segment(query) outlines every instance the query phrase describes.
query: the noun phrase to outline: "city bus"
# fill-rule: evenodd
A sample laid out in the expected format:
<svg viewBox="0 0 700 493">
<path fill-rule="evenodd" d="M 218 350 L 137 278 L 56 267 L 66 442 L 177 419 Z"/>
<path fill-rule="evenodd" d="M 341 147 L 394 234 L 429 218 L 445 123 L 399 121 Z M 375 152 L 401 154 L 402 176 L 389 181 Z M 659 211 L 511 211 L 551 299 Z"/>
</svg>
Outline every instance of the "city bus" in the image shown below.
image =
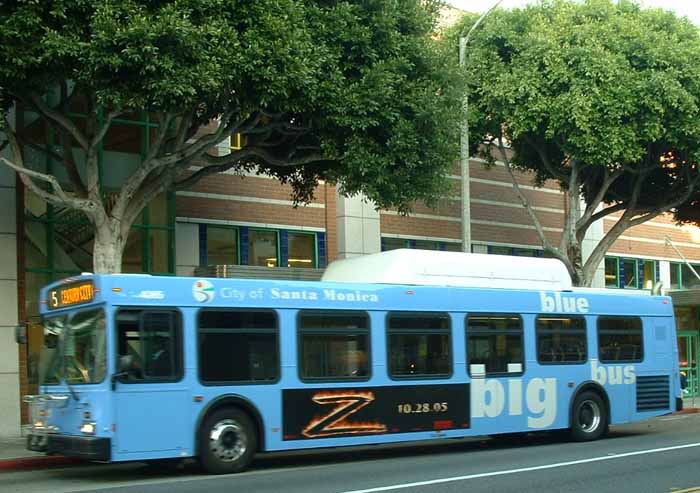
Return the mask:
<svg viewBox="0 0 700 493">
<path fill-rule="evenodd" d="M 616 290 L 575 288 L 559 260 L 411 250 L 399 250 L 332 262 L 321 281 L 301 281 L 85 274 L 53 283 L 40 291 L 46 344 L 41 363 L 42 381 L 38 395 L 26 396 L 33 424 L 27 448 L 103 462 L 197 459 L 210 474 L 243 471 L 257 452 L 378 444 L 567 429 L 576 442 L 601 438 L 611 425 L 634 422 L 678 411 L 682 405 L 673 305 L 669 297 Z"/>
</svg>

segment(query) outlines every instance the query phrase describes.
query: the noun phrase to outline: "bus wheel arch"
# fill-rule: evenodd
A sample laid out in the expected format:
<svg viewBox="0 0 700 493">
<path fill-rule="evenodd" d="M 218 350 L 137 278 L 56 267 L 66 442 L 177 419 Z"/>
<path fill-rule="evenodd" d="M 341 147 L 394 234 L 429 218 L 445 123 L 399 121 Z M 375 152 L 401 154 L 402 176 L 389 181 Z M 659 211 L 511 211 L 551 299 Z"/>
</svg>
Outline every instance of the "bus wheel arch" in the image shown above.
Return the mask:
<svg viewBox="0 0 700 493">
<path fill-rule="evenodd" d="M 596 382 L 587 382 L 580 385 L 574 393 L 570 404 L 569 419 L 569 431 L 572 438 L 576 441 L 591 441 L 602 437 L 608 432 L 610 420 L 610 404 L 608 394 L 601 385 Z"/>
<path fill-rule="evenodd" d="M 217 473 L 237 472 L 243 470 L 252 459 L 255 453 L 263 449 L 264 439 L 262 419 L 257 409 L 247 400 L 239 396 L 232 395 L 220 397 L 213 401 L 201 412 L 196 426 L 195 449 L 201 463 L 208 472 Z M 221 452 L 212 451 L 209 437 L 213 434 L 219 434 L 239 435 L 241 448 L 236 444 L 236 452 L 232 449 L 228 451 L 228 461 L 221 462 Z"/>
</svg>

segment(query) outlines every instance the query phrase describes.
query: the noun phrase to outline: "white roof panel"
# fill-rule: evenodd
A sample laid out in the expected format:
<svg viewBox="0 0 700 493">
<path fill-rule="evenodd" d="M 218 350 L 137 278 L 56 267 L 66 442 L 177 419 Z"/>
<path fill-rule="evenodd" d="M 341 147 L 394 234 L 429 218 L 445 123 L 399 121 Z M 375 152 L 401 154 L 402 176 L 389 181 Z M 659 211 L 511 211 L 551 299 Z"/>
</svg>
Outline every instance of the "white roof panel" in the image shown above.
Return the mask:
<svg viewBox="0 0 700 493">
<path fill-rule="evenodd" d="M 551 290 L 570 290 L 572 286 L 571 279 L 566 268 L 562 262 L 556 259 L 479 254 L 411 249 L 400 249 L 335 261 L 328 266 L 321 280 L 335 282 L 450 286 L 492 288 Z"/>
</svg>

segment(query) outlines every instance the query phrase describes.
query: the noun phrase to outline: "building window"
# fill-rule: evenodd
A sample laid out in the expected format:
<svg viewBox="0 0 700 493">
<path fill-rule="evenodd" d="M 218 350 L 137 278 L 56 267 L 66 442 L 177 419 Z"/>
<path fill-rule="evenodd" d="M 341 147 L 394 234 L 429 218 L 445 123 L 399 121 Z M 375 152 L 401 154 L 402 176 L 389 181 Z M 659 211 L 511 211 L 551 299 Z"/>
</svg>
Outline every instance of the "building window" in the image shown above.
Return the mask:
<svg viewBox="0 0 700 493">
<path fill-rule="evenodd" d="M 700 275 L 700 264 L 691 264 L 692 270 L 687 263 L 670 263 L 671 285 L 671 289 L 693 289 L 700 288 L 700 281 L 693 271 L 693 270 Z"/>
<path fill-rule="evenodd" d="M 461 243 L 457 242 L 450 242 L 435 240 L 409 239 L 390 237 L 385 236 L 381 238 L 381 251 L 388 251 L 398 249 L 415 249 L 439 251 L 461 251 Z"/>
<path fill-rule="evenodd" d="M 299 339 L 299 367 L 300 375 L 303 380 L 368 380 L 370 375 L 369 318 L 365 312 L 329 312 L 308 310 L 300 312 L 298 329 Z"/>
<path fill-rule="evenodd" d="M 543 250 L 516 247 L 500 246 L 492 246 L 488 245 L 487 248 L 487 254 L 504 255 L 512 256 L 531 257 L 543 257 Z"/>
<path fill-rule="evenodd" d="M 657 265 L 657 261 L 649 260 L 643 260 L 644 289 L 652 289 L 657 280 L 657 271 L 658 273 Z"/>
<path fill-rule="evenodd" d="M 635 289 L 639 288 L 638 267 L 638 261 L 635 259 L 623 259 L 621 263 L 624 280 L 624 288 Z"/>
<path fill-rule="evenodd" d="M 452 372 L 452 363 L 450 333 L 450 320 L 447 314 L 407 312 L 388 314 L 388 347 L 389 373 L 392 378 L 449 377 Z"/>
<path fill-rule="evenodd" d="M 207 265 L 234 265 L 239 264 L 238 249 L 238 229 L 230 227 L 223 227 L 207 225 L 206 258 Z"/>
<path fill-rule="evenodd" d="M 670 289 L 681 289 L 680 266 L 680 264 L 676 263 L 670 263 Z"/>
<path fill-rule="evenodd" d="M 700 288 L 700 281 L 695 273 L 696 273 L 700 274 L 700 265 L 695 264 L 691 264 L 693 269 L 691 269 L 688 264 L 684 263 L 680 265 L 680 271 L 681 283 L 682 289 L 695 289 Z"/>
<path fill-rule="evenodd" d="M 274 267 L 279 266 L 278 257 L 278 233 L 275 231 L 250 229 L 248 233 L 248 265 Z"/>
<path fill-rule="evenodd" d="M 289 231 L 287 236 L 288 246 L 287 267 L 308 268 L 312 268 L 317 265 L 316 258 L 316 238 L 314 234 L 290 232 Z"/>
<path fill-rule="evenodd" d="M 615 257 L 605 257 L 605 288 L 612 288 L 642 289 L 651 289 L 658 278 L 658 261 L 654 260 L 634 259 Z M 673 267 L 671 270 L 672 284 L 673 282 Z"/>
<path fill-rule="evenodd" d="M 599 360 L 604 363 L 619 362 L 641 362 L 643 359 L 643 337 L 642 322 L 639 317 L 599 317 L 598 322 L 598 332 Z"/>
<path fill-rule="evenodd" d="M 605 288 L 618 288 L 620 285 L 619 263 L 618 258 L 614 257 L 605 257 Z"/>
<path fill-rule="evenodd" d="M 278 324 L 275 312 L 270 310 L 201 310 L 198 317 L 199 377 L 203 384 L 257 383 L 274 382 L 279 376 Z"/>
<path fill-rule="evenodd" d="M 567 317 L 539 316 L 536 322 L 537 353 L 538 363 L 547 364 L 584 363 L 587 359 L 587 344 L 585 319 L 581 317 Z"/>
<path fill-rule="evenodd" d="M 522 319 L 518 316 L 510 314 L 495 314 L 491 315 L 483 315 L 469 316 L 466 321 L 469 375 L 484 374 L 488 375 L 522 373 L 524 360 Z"/>
<path fill-rule="evenodd" d="M 325 232 L 307 232 L 283 230 L 270 230 L 254 228 L 213 224 L 199 224 L 199 235 L 200 265 L 247 265 L 271 267 L 281 266 L 299 268 L 317 268 L 325 266 L 326 252 Z"/>
</svg>

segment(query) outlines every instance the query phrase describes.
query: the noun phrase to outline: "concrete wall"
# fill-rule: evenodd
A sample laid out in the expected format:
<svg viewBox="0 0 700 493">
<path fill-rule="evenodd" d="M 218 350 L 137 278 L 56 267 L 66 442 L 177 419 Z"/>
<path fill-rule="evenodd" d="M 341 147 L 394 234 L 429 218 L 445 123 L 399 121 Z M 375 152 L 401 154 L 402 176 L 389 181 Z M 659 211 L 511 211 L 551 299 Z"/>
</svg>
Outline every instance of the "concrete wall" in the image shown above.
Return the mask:
<svg viewBox="0 0 700 493">
<path fill-rule="evenodd" d="M 15 173 L 3 164 L 0 164 L 0 437 L 20 436 L 20 401 L 19 350 L 14 338 L 14 331 L 18 321 L 17 245 L 16 216 L 16 190 Z M 4 157 L 11 157 L 6 153 Z"/>
<path fill-rule="evenodd" d="M 337 212 L 338 258 L 348 258 L 373 253 L 377 253 L 381 251 L 380 215 L 371 202 L 359 195 L 349 198 L 338 194 L 337 201 Z"/>
<path fill-rule="evenodd" d="M 604 228 L 603 221 L 599 220 L 592 224 L 587 231 L 582 244 L 582 255 L 584 263 L 590 256 L 594 249 L 603 237 L 604 235 Z M 596 271 L 591 287 L 600 288 L 605 288 L 605 266 L 604 261 L 602 261 Z M 585 204 L 582 202 L 581 206 L 583 211 L 585 209 Z M 601 208 L 596 209 L 601 211 Z"/>
</svg>

